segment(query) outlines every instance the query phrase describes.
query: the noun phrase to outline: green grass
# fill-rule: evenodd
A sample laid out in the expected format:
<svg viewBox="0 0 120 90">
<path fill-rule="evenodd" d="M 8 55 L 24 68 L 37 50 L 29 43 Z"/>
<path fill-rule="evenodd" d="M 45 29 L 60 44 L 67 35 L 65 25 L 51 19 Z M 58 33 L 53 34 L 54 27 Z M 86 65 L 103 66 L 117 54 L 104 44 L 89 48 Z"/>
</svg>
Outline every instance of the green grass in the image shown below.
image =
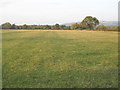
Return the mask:
<svg viewBox="0 0 120 90">
<path fill-rule="evenodd" d="M 36 31 L 11 31 L 9 30 L 5 31 L 3 29 L 3 88 L 117 88 L 118 86 L 118 33 L 116 32 L 90 31 Z"/>
</svg>

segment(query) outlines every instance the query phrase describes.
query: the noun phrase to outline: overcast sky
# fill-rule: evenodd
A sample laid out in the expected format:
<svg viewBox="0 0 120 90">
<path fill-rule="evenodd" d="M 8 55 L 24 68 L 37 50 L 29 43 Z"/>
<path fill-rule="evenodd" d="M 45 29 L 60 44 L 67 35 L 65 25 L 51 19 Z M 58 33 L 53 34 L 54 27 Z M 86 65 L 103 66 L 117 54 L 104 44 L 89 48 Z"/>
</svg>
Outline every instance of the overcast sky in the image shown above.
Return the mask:
<svg viewBox="0 0 120 90">
<path fill-rule="evenodd" d="M 18 24 L 54 24 L 58 23 L 60 24 L 72 22 L 77 22 L 81 21 L 87 16 L 92 16 L 96 17 L 100 20 L 109 21 L 117 21 L 118 19 L 118 1 L 120 0 L 0 0 L 0 24 L 6 22 L 8 22 Z"/>
</svg>

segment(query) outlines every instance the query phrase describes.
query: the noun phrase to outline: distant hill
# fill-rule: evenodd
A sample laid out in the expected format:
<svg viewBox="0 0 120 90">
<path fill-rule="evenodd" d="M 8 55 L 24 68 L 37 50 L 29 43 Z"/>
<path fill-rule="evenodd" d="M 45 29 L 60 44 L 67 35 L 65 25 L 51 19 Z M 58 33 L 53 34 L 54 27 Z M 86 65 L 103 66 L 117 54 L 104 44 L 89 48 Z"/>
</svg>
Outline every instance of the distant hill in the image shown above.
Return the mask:
<svg viewBox="0 0 120 90">
<path fill-rule="evenodd" d="M 100 21 L 100 24 L 108 26 L 117 26 L 118 25 L 118 21 Z"/>
<path fill-rule="evenodd" d="M 111 26 L 117 26 L 118 25 L 118 21 L 100 21 L 100 25 Z M 63 25 L 70 26 L 75 23 L 81 23 L 79 22 L 74 22 L 70 23 L 61 24 Z"/>
</svg>

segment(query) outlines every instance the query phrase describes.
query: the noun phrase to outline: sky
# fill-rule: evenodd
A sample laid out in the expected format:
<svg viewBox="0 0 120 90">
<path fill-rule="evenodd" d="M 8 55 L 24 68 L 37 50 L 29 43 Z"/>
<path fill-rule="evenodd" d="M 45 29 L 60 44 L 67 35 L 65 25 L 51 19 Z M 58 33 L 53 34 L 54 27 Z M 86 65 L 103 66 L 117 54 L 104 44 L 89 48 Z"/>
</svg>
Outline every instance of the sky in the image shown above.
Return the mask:
<svg viewBox="0 0 120 90">
<path fill-rule="evenodd" d="M 99 20 L 106 21 L 118 21 L 118 4 L 119 0 L 0 0 L 0 24 L 7 22 L 14 23 L 18 25 L 25 24 L 39 24 L 43 25 L 44 24 L 48 24 L 50 25 L 58 23 L 61 24 L 75 22 L 79 22 L 83 20 L 86 16 L 92 16 L 98 18 Z"/>
</svg>

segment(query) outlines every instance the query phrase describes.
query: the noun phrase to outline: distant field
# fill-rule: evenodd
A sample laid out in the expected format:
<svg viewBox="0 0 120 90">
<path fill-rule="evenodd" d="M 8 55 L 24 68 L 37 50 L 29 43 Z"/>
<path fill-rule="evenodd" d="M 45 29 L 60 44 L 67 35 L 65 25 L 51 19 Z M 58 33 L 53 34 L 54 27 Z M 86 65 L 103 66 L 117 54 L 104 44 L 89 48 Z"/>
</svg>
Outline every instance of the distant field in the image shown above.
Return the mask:
<svg viewBox="0 0 120 90">
<path fill-rule="evenodd" d="M 118 33 L 116 32 L 90 31 L 59 31 L 55 30 L 49 31 L 50 30 L 33 31 L 35 30 L 27 31 L 25 30 L 21 31 L 3 30 L 3 84 L 3 88 L 99 88 L 117 88 L 118 86 Z"/>
</svg>

